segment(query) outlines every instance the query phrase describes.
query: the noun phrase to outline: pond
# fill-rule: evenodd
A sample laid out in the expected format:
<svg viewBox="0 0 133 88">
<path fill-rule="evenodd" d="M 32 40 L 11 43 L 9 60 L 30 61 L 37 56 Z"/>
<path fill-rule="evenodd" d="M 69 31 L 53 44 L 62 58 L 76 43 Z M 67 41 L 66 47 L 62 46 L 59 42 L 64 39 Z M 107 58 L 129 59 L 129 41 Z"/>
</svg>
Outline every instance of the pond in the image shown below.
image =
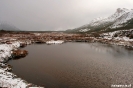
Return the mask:
<svg viewBox="0 0 133 88">
<path fill-rule="evenodd" d="M 133 52 L 132 50 L 128 50 L 124 48 L 119 46 L 111 45 L 96 43 L 75 43 L 69 42 L 71 43 L 65 43 L 60 45 L 56 45 L 36 44 L 30 45 L 22 49 L 28 50 L 29 54 L 25 57 L 17 60 L 10 60 L 8 63 L 13 66 L 13 73 L 26 80 L 29 82 L 42 86 L 45 86 L 45 88 L 109 88 L 113 84 L 119 84 L 128 85 L 133 83 Z"/>
</svg>

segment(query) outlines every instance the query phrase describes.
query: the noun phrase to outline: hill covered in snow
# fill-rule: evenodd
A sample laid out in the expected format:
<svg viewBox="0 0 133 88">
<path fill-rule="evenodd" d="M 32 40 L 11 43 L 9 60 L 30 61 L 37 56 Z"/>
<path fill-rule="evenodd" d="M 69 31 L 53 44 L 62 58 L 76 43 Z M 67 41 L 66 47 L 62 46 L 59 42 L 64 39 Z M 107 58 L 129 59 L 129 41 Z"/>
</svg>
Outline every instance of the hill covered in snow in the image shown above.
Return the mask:
<svg viewBox="0 0 133 88">
<path fill-rule="evenodd" d="M 89 24 L 85 25 L 82 26 L 71 30 L 67 30 L 67 31 L 80 32 L 86 32 L 101 31 L 109 31 L 118 30 L 129 29 L 133 28 L 133 9 L 130 10 L 125 8 L 118 8 L 114 14 L 108 17 L 104 18 L 100 17 L 101 18 L 97 18 L 91 21 Z"/>
<path fill-rule="evenodd" d="M 0 30 L 11 31 L 20 31 L 20 29 L 19 29 L 13 25 L 9 24 L 5 22 L 0 22 Z"/>
</svg>

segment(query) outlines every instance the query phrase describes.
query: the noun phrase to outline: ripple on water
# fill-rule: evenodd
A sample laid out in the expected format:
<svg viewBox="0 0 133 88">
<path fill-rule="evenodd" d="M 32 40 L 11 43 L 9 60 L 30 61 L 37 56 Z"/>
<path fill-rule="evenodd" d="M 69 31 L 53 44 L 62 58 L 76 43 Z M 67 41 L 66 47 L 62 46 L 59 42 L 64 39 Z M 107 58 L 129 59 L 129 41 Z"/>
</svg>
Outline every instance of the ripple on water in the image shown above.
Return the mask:
<svg viewBox="0 0 133 88">
<path fill-rule="evenodd" d="M 43 44 L 39 45 L 32 45 L 28 46 L 24 49 L 28 50 L 29 53 L 28 56 L 22 59 L 17 60 L 9 61 L 9 64 L 13 66 L 13 72 L 30 82 L 35 83 L 33 84 L 43 85 L 47 88 L 110 88 L 111 84 L 132 84 L 133 82 L 133 58 L 132 60 L 133 55 L 133 51 L 129 50 L 127 50 L 124 48 L 118 46 L 102 44 L 98 43 L 64 43 L 66 44 L 58 45 L 47 45 Z"/>
</svg>

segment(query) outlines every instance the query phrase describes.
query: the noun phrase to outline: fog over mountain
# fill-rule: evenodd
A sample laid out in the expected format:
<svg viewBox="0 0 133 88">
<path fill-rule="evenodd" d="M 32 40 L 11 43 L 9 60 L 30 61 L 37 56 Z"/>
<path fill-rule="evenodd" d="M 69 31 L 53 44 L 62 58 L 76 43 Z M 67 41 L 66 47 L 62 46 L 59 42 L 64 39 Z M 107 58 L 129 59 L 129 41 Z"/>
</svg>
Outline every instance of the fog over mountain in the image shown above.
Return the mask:
<svg viewBox="0 0 133 88">
<path fill-rule="evenodd" d="M 0 30 L 13 31 L 22 31 L 20 29 L 10 23 L 2 22 L 0 22 Z"/>
<path fill-rule="evenodd" d="M 0 0 L 0 19 L 1 21 L 5 21 L 6 23 L 10 23 L 21 30 L 34 31 L 56 30 L 62 30 L 71 29 L 82 26 L 83 25 L 89 23 L 95 18 L 102 17 L 106 17 L 110 15 L 115 12 L 117 8 L 123 8 L 132 9 L 133 7 L 133 1 L 131 0 Z"/>
<path fill-rule="evenodd" d="M 82 26 L 74 29 L 66 30 L 70 32 L 70 31 L 73 32 L 91 32 L 106 31 L 121 30 L 125 29 L 129 29 L 133 28 L 133 9 L 129 9 L 131 10 L 124 8 L 118 8 L 115 13 L 110 16 L 104 18 L 100 17 L 93 20 L 88 24 Z"/>
</svg>

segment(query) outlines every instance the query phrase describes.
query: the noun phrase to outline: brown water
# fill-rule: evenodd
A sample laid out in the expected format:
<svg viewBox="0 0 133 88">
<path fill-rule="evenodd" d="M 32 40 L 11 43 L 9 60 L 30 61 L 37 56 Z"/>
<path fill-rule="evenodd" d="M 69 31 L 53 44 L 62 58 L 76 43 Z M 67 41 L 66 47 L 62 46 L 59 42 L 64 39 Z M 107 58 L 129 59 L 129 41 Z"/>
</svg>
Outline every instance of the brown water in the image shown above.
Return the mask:
<svg viewBox="0 0 133 88">
<path fill-rule="evenodd" d="M 17 60 L 13 60 L 9 61 L 9 64 L 13 66 L 13 72 L 22 78 L 30 82 L 38 85 L 45 86 L 45 88 L 110 88 L 111 84 L 132 84 L 133 87 L 133 51 L 117 46 L 113 46 L 104 44 L 96 43 L 64 43 L 66 44 L 58 45 L 48 45 L 42 44 L 34 45 L 30 45 L 23 49 L 25 49 L 29 51 L 29 55 L 24 58 Z"/>
</svg>

